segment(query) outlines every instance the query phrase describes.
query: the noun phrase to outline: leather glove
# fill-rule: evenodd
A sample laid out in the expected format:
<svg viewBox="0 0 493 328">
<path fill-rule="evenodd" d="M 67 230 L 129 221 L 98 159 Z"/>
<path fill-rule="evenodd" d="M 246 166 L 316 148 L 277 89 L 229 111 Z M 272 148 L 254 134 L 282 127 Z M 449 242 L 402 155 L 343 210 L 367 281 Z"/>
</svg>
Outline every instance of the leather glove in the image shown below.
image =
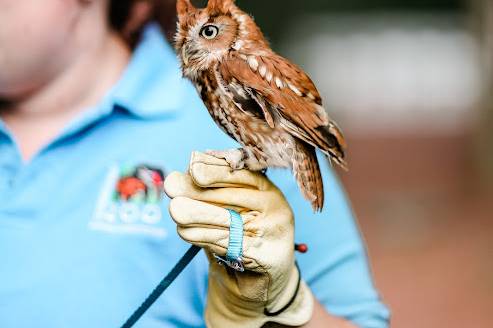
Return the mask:
<svg viewBox="0 0 493 328">
<path fill-rule="evenodd" d="M 226 161 L 202 153 L 194 152 L 192 156 L 188 174 L 173 172 L 165 180 L 165 191 L 171 199 L 169 211 L 177 226 L 178 233 L 185 241 L 204 248 L 210 261 L 208 294 L 205 318 L 208 327 L 260 327 L 269 321 L 290 326 L 298 326 L 307 323 L 312 316 L 314 301 L 310 290 L 300 277 L 294 258 L 294 223 L 292 211 L 281 192 L 261 173 L 244 170 L 232 171 Z M 244 223 L 242 259 L 245 271 L 240 272 L 218 263 L 213 254 L 225 256 L 228 248 L 230 220 L 230 214 L 228 208 L 240 213 Z"/>
</svg>

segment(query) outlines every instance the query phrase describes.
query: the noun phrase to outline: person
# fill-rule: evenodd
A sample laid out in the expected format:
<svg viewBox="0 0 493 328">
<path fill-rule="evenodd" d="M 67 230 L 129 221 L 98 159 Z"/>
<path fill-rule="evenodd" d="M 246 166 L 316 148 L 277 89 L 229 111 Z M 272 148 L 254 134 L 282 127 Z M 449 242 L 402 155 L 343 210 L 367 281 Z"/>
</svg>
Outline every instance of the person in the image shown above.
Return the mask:
<svg viewBox="0 0 493 328">
<path fill-rule="evenodd" d="M 5 328 L 40 327 L 120 327 L 189 247 L 189 242 L 202 246 L 205 251 L 200 253 L 138 323 L 139 327 L 267 326 L 271 322 L 287 326 L 387 328 L 389 313 L 373 284 L 363 243 L 341 186 L 328 165 L 322 165 L 327 199 L 322 213 L 315 215 L 299 192 L 290 172 L 269 170 L 266 177 L 260 173 L 224 170 L 224 164 L 197 151 L 231 148 L 237 146 L 215 126 L 193 88 L 182 78 L 175 54 L 156 23 L 147 23 L 134 49 L 125 40 L 125 33 L 110 24 L 115 8 L 133 1 L 85 0 L 1 0 L 0 17 L 0 200 L 0 326 Z M 245 225 L 242 254 L 246 271 L 238 272 L 216 262 L 214 255 L 225 256 L 232 213 L 240 213 Z M 309 244 L 307 254 L 294 254 L 293 241 Z M 170 200 L 163 194 L 163 183 Z"/>
</svg>

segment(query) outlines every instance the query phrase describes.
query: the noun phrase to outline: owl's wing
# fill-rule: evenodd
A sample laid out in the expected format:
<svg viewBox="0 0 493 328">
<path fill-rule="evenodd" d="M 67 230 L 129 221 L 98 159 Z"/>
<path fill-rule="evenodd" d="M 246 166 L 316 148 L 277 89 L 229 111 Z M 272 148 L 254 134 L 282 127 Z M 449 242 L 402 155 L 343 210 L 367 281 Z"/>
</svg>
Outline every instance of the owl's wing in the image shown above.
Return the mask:
<svg viewBox="0 0 493 328">
<path fill-rule="evenodd" d="M 278 125 L 294 136 L 320 149 L 345 169 L 344 152 L 346 146 L 344 138 L 339 128 L 329 117 L 322 105 L 321 97 L 310 78 L 299 68 L 282 57 L 273 54 L 262 56 L 231 56 L 220 65 L 220 73 L 223 80 L 241 109 L 251 113 L 255 112 L 257 117 L 261 112 L 268 123 L 271 127 Z"/>
</svg>

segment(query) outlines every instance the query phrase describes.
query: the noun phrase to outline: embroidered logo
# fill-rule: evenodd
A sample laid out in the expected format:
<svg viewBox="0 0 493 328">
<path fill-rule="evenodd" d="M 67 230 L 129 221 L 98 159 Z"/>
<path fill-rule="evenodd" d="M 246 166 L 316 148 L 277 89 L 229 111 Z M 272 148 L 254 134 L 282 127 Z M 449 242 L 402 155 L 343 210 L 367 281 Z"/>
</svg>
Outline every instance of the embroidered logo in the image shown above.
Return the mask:
<svg viewBox="0 0 493 328">
<path fill-rule="evenodd" d="M 164 238 L 168 232 L 159 224 L 162 220 L 161 200 L 163 195 L 164 172 L 160 169 L 146 165 L 121 167 L 113 166 L 110 170 L 103 184 L 103 188 L 97 203 L 95 213 L 89 224 L 90 229 L 113 233 L 136 234 L 144 234 Z"/>
</svg>

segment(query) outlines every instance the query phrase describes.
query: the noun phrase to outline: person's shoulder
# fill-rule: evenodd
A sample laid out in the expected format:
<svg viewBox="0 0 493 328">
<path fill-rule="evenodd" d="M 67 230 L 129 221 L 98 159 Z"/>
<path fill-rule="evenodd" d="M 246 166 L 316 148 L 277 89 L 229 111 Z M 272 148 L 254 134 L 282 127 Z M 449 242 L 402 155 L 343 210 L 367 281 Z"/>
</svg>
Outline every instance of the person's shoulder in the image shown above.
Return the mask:
<svg viewBox="0 0 493 328">
<path fill-rule="evenodd" d="M 214 123 L 192 83 L 183 77 L 176 54 L 157 24 L 151 23 L 146 28 L 139 43 L 134 51 L 132 58 L 123 77 L 112 93 L 116 103 L 120 104 L 136 117 L 142 119 L 137 127 L 151 129 L 164 137 L 160 140 L 155 142 L 169 142 L 169 138 L 183 145 L 185 149 L 190 147 L 200 149 L 232 146 L 232 142 L 227 137 Z"/>
<path fill-rule="evenodd" d="M 177 134 L 183 137 L 188 136 L 190 141 L 198 146 L 197 150 L 234 148 L 239 146 L 219 128 L 210 115 L 207 109 L 198 95 L 194 87 L 190 85 L 186 90 L 186 99 L 178 110 L 176 120 L 173 125 Z M 187 85 L 190 82 L 186 81 Z"/>
</svg>

